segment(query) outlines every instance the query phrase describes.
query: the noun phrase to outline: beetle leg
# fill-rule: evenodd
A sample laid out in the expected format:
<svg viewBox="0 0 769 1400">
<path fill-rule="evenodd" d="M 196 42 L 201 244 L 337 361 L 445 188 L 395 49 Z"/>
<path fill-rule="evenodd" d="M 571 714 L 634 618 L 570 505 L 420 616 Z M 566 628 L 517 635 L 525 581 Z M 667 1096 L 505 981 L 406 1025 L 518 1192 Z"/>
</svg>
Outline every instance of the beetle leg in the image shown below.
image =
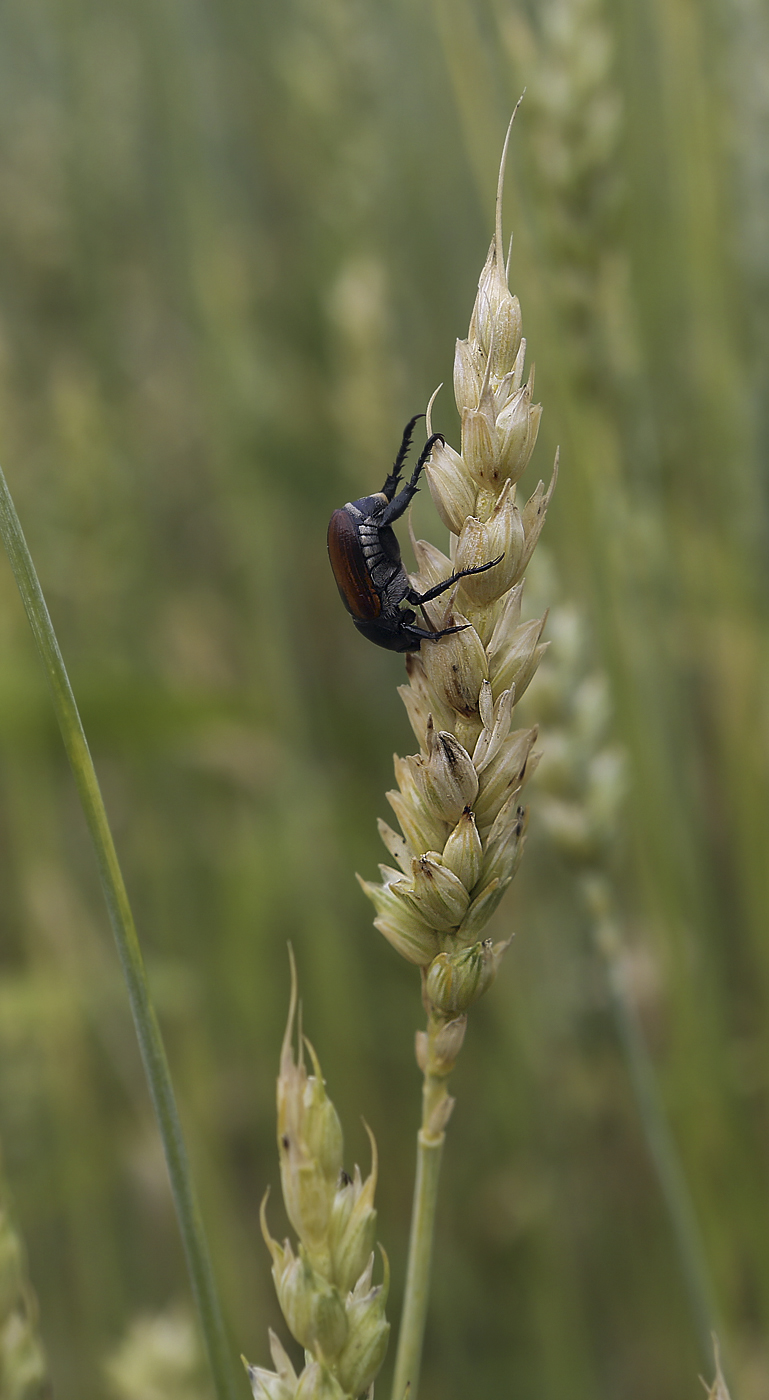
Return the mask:
<svg viewBox="0 0 769 1400">
<path fill-rule="evenodd" d="M 465 623 L 436 631 L 423 629 L 413 624 L 407 625 L 404 629 L 409 635 L 421 641 L 426 640 L 434 641 L 448 635 L 456 633 L 467 628 L 470 624 Z"/>
<path fill-rule="evenodd" d="M 418 414 L 408 422 L 404 431 L 402 441 L 392 471 L 388 476 L 382 490 L 388 501 L 392 501 L 396 491 L 397 487 L 410 446 L 413 431 L 418 421 L 426 415 Z"/>
<path fill-rule="evenodd" d="M 418 489 L 418 480 L 436 441 L 445 442 L 443 435 L 439 433 L 435 433 L 428 439 L 415 467 L 410 480 L 400 493 L 383 510 L 381 514 L 377 516 L 377 525 L 390 525 L 404 513 Z"/>
<path fill-rule="evenodd" d="M 448 579 L 421 594 L 412 589 L 406 596 L 409 602 L 417 605 L 421 605 L 435 598 L 465 577 L 487 571 L 499 563 L 504 557 L 504 553 L 493 560 L 485 564 L 454 572 Z"/>
</svg>

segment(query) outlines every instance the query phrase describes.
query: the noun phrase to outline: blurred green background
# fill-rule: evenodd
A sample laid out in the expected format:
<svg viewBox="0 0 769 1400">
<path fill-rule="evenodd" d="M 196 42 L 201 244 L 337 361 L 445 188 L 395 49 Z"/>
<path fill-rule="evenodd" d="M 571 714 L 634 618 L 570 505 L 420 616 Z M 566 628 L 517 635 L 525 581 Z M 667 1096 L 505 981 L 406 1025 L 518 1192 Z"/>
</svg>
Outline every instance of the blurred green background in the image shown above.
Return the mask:
<svg viewBox="0 0 769 1400">
<path fill-rule="evenodd" d="M 353 872 L 375 876 L 392 756 L 414 744 L 396 693 L 402 662 L 362 641 L 340 606 L 325 556 L 330 510 L 382 484 L 407 418 L 446 380 L 433 422 L 459 445 L 450 389 L 454 336 L 464 335 L 492 227 L 495 172 L 510 109 L 527 85 L 512 144 L 505 223 L 516 230 L 511 269 L 545 413 L 525 496 L 562 446 L 562 475 L 544 534 L 565 600 L 580 607 L 591 639 L 588 663 L 609 675 L 616 738 L 628 751 L 629 794 L 613 867 L 638 1006 L 702 1230 L 732 1364 L 733 1400 L 769 1398 L 769 678 L 767 641 L 769 260 L 769 15 L 763 0 L 439 0 L 423 5 L 371 0 L 5 0 L 0 18 L 0 453 L 62 644 L 105 792 L 167 1041 L 234 1348 L 267 1365 L 267 1324 L 283 1335 L 256 1213 L 267 1182 L 277 1183 L 273 1085 L 288 993 L 287 940 L 296 948 L 306 1022 L 346 1129 L 349 1159 L 369 1162 L 362 1112 L 380 1142 L 380 1234 L 394 1264 L 393 1319 L 400 1305 L 419 1095 L 412 1034 L 422 1020 L 417 977 L 376 934 Z M 538 832 L 534 784 L 529 854 L 493 931 L 518 933 L 496 986 L 472 1015 L 449 1132 L 422 1400 L 498 1394 L 522 1400 L 671 1400 L 698 1395 L 702 1357 L 573 872 Z M 163 1165 L 89 846 L 21 605 L 7 567 L 0 568 L 0 1137 L 59 1397 L 105 1395 L 104 1361 L 134 1317 L 189 1296 Z M 426 491 L 415 507 L 416 531 L 446 545 Z"/>
</svg>

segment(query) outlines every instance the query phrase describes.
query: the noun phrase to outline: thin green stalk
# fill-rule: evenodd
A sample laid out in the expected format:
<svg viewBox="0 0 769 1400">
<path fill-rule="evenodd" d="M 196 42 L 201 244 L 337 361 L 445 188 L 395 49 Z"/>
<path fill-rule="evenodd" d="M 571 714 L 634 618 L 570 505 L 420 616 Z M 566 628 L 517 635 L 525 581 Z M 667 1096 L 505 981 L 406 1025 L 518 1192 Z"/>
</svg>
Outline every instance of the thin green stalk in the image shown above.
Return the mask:
<svg viewBox="0 0 769 1400">
<path fill-rule="evenodd" d="M 150 994 L 133 918 L 98 783 L 77 706 L 35 570 L 5 478 L 0 469 L 0 531 L 47 676 L 57 718 L 95 850 L 102 886 L 125 980 L 144 1067 L 164 1149 L 170 1181 L 193 1290 L 218 1400 L 236 1400 L 237 1388 L 199 1208 L 191 1177 L 165 1050 Z"/>
<path fill-rule="evenodd" d="M 411 1226 L 405 1295 L 399 1335 L 392 1394 L 392 1400 L 403 1400 L 408 1387 L 408 1400 L 416 1400 L 427 1309 L 431 1261 L 440 1167 L 445 1133 L 433 1138 L 421 1127 L 417 1139 L 417 1164 Z"/>
<path fill-rule="evenodd" d="M 595 880 L 587 884 L 587 899 L 596 917 L 594 936 L 606 966 L 615 1023 L 624 1054 L 637 1105 L 643 1132 L 665 1205 L 679 1260 L 691 1314 L 703 1359 L 709 1365 L 712 1360 L 714 1335 L 719 1337 L 723 1354 L 723 1336 L 698 1221 L 684 1172 L 665 1112 L 653 1063 L 632 997 L 627 986 L 617 930 L 608 908 L 609 895 L 604 882 Z M 723 1371 L 727 1370 L 722 1354 Z"/>
</svg>

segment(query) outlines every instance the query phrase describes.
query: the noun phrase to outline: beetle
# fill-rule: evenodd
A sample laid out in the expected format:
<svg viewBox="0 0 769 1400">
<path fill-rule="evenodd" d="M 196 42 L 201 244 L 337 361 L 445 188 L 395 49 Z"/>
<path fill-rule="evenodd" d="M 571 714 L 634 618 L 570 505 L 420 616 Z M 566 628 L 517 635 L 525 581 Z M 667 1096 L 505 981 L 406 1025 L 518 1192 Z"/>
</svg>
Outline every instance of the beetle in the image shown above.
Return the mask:
<svg viewBox="0 0 769 1400">
<path fill-rule="evenodd" d="M 416 625 L 416 614 L 412 608 L 400 608 L 403 601 L 421 607 L 447 590 L 464 577 L 486 571 L 501 561 L 502 556 L 484 564 L 453 572 L 450 577 L 421 594 L 412 587 L 401 559 L 400 547 L 392 526 L 404 513 L 417 491 L 419 478 L 435 443 L 446 441 L 438 432 L 428 438 L 408 483 L 396 494 L 416 423 L 425 415 L 418 414 L 406 426 L 392 472 L 387 477 L 381 492 L 361 498 L 334 511 L 328 527 L 328 549 L 331 566 L 341 598 L 356 627 L 367 639 L 384 648 L 401 653 L 418 651 L 423 641 L 434 641 L 463 629 L 467 624 L 432 631 Z"/>
</svg>

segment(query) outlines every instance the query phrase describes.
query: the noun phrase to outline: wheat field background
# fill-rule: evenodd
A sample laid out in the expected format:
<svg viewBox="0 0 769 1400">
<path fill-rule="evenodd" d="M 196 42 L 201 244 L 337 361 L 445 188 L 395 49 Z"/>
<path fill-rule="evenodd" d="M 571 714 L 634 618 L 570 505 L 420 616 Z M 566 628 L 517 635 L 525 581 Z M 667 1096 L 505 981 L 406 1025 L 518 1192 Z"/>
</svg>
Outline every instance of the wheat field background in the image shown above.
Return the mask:
<svg viewBox="0 0 769 1400">
<path fill-rule="evenodd" d="M 526 86 L 511 151 L 505 219 L 515 234 L 511 265 L 545 413 L 528 491 L 561 451 L 561 477 L 545 530 L 552 603 L 580 610 L 590 665 L 608 677 L 612 739 L 627 752 L 627 789 L 612 860 L 633 993 L 698 1220 L 730 1358 L 733 1400 L 769 1398 L 769 488 L 769 16 L 761 0 L 439 0 L 421 5 L 373 0 L 5 0 L 0 26 L 0 455 L 46 592 L 105 791 L 167 1042 L 234 1348 L 266 1365 L 266 1325 L 281 1328 L 257 1217 L 264 1186 L 277 1180 L 273 1084 L 288 995 L 287 939 L 296 947 L 307 1032 L 318 1049 L 354 1161 L 368 1162 L 363 1113 L 380 1143 L 379 1232 L 394 1265 L 392 1317 L 398 1317 L 419 1103 L 412 1033 L 422 1020 L 417 979 L 375 932 L 353 873 L 375 876 L 393 750 L 409 751 L 400 659 L 365 644 L 341 609 L 326 560 L 325 524 L 336 505 L 381 487 L 407 419 L 447 380 L 491 234 L 497 161 L 511 107 Z M 545 838 L 532 785 L 529 851 L 493 932 L 517 934 L 497 983 L 471 1020 L 447 1149 L 423 1400 L 495 1395 L 530 1400 L 675 1400 L 700 1393 L 701 1356 L 673 1241 L 571 866 Z M 189 1297 L 165 1173 L 85 830 L 10 570 L 0 570 L 0 1139 L 59 1398 L 105 1396 L 104 1361 L 134 1316 Z M 432 419 L 457 444 L 458 428 L 447 386 Z M 441 541 L 427 491 L 415 506 L 415 529 Z"/>
</svg>

